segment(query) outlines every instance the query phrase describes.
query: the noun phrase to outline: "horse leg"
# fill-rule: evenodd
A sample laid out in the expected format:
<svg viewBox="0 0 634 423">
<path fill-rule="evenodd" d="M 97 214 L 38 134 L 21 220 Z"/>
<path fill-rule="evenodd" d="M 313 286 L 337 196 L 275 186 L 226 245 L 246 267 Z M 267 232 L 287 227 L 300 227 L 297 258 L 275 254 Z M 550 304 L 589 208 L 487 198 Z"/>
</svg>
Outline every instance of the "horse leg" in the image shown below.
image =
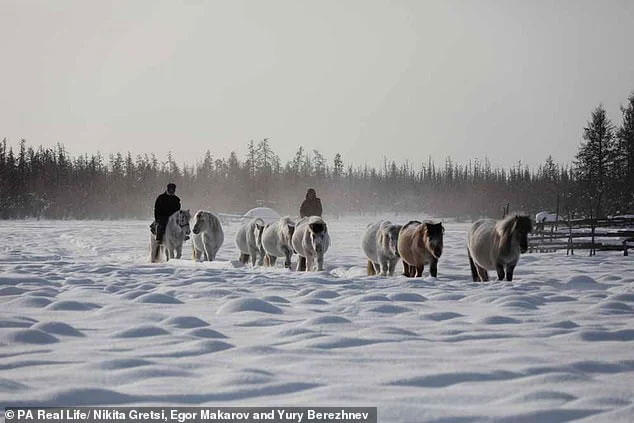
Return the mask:
<svg viewBox="0 0 634 423">
<path fill-rule="evenodd" d="M 403 262 L 403 266 L 404 270 L 403 272 L 403 276 L 410 277 L 410 268 L 409 264 L 407 264 L 404 260 Z"/>
<path fill-rule="evenodd" d="M 374 265 L 371 260 L 368 260 L 367 267 L 367 272 L 368 276 L 372 276 L 376 274 L 375 270 Z"/>
<path fill-rule="evenodd" d="M 151 262 L 154 263 L 158 262 L 159 258 L 160 250 L 160 245 L 154 241 L 153 241 L 150 248 L 151 250 Z"/>
<path fill-rule="evenodd" d="M 439 261 L 435 260 L 431 262 L 430 267 L 430 275 L 435 278 L 437 277 L 437 266 L 438 262 Z"/>
<path fill-rule="evenodd" d="M 512 264 L 508 264 L 506 268 L 506 280 L 508 281 L 512 281 L 513 277 L 514 269 L 517 263 L 510 263 Z"/>
<path fill-rule="evenodd" d="M 393 259 L 388 261 L 388 274 L 389 276 L 393 276 L 394 275 L 395 267 L 398 261 L 398 260 Z"/>
<path fill-rule="evenodd" d="M 416 276 L 416 272 L 417 270 L 416 266 L 412 265 L 409 265 L 409 277 L 413 278 L 414 277 Z"/>
<path fill-rule="evenodd" d="M 150 262 L 153 263 L 154 261 L 154 254 L 155 248 L 154 243 L 151 238 L 150 243 Z"/>
<path fill-rule="evenodd" d="M 306 271 L 307 266 L 307 262 L 306 257 L 302 256 L 299 256 L 298 259 L 297 266 L 297 270 L 300 271 Z"/>
<path fill-rule="evenodd" d="M 380 262 L 380 275 L 382 276 L 386 276 L 388 271 L 388 262 L 384 258 L 382 262 Z"/>
<path fill-rule="evenodd" d="M 321 254 L 317 256 L 317 271 L 321 271 L 325 270 L 323 268 L 324 259 L 323 254 Z"/>
<path fill-rule="evenodd" d="M 496 264 L 496 269 L 498 276 L 498 281 L 503 281 L 505 277 L 505 273 L 504 266 L 501 264 Z"/>
<path fill-rule="evenodd" d="M 468 251 L 468 256 L 470 264 L 471 272 L 473 281 L 475 282 L 480 281 L 480 277 L 478 271 L 478 270 L 472 258 L 469 249 Z"/>
<path fill-rule="evenodd" d="M 303 261 L 305 266 L 305 262 L 303 256 L 298 256 L 298 259 L 296 265 L 296 271 L 305 271 L 305 267 L 303 270 L 302 265 L 302 263 Z"/>
<path fill-rule="evenodd" d="M 486 282 L 489 281 L 488 271 L 484 268 L 479 266 L 477 266 L 477 269 L 480 281 Z"/>
<path fill-rule="evenodd" d="M 416 267 L 416 277 L 422 277 L 423 275 L 424 268 L 424 264 L 420 264 L 422 265 Z"/>
<path fill-rule="evenodd" d="M 182 244 L 176 247 L 176 257 L 177 259 L 181 259 L 182 255 Z"/>
<path fill-rule="evenodd" d="M 277 258 L 277 256 L 267 255 L 268 260 L 269 262 L 269 266 L 274 267 L 275 267 Z"/>
<path fill-rule="evenodd" d="M 285 257 L 285 268 L 291 269 L 291 264 L 292 252 L 293 251 L 287 250 L 285 252 L 286 259 Z"/>
<path fill-rule="evenodd" d="M 210 252 L 211 249 L 209 247 L 205 241 L 206 240 L 203 240 L 203 244 L 205 259 L 207 261 L 212 261 L 212 255 Z"/>
<path fill-rule="evenodd" d="M 311 255 L 307 255 L 305 259 L 306 261 L 305 270 L 306 272 L 310 272 L 314 270 L 314 257 Z"/>
</svg>

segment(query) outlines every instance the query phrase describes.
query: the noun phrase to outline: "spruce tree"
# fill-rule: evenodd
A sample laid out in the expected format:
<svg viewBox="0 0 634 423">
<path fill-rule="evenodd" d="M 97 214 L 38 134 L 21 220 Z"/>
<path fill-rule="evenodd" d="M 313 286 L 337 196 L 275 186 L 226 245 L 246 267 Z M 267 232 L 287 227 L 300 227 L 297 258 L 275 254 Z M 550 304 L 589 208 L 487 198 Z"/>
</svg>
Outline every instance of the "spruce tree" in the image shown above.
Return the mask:
<svg viewBox="0 0 634 423">
<path fill-rule="evenodd" d="M 623 210 L 634 211 L 634 93 L 632 93 L 628 99 L 626 106 L 621 108 L 623 119 L 622 125 L 619 129 L 617 135 L 618 142 L 617 147 L 617 152 L 618 162 L 622 171 L 622 185 Z"/>
<path fill-rule="evenodd" d="M 584 130 L 583 140 L 576 157 L 579 187 L 580 192 L 589 207 L 589 212 L 596 217 L 603 216 L 604 210 L 612 208 L 609 203 L 611 191 L 609 185 L 613 169 L 615 146 L 614 127 L 608 118 L 605 110 L 601 104 L 593 112 L 590 120 Z"/>
</svg>

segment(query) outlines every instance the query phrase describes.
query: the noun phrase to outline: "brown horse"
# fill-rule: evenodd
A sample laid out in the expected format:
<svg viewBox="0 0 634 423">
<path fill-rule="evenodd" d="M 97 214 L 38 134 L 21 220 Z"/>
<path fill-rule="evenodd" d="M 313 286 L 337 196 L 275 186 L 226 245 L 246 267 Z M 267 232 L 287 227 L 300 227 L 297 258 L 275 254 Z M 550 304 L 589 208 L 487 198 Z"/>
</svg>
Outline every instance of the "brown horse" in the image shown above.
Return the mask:
<svg viewBox="0 0 634 423">
<path fill-rule="evenodd" d="M 437 278 L 437 263 L 442 253 L 443 245 L 443 237 L 444 229 L 441 223 L 411 221 L 403 226 L 399 234 L 398 245 L 398 251 L 403 262 L 404 270 L 403 275 L 410 277 L 422 277 L 425 264 L 430 264 L 430 275 Z"/>
</svg>

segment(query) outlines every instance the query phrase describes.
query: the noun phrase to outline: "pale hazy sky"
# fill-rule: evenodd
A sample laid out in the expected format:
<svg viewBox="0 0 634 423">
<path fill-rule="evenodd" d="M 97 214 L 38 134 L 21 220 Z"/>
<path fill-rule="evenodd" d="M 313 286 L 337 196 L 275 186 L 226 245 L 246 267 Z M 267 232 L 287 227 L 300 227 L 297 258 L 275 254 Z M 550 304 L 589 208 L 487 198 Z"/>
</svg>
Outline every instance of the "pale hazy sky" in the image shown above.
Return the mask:
<svg viewBox="0 0 634 423">
<path fill-rule="evenodd" d="M 448 155 L 459 161 L 488 155 L 495 164 L 538 163 L 550 153 L 559 161 L 570 161 L 577 149 L 584 124 L 595 106 L 603 102 L 611 118 L 620 123 L 619 107 L 634 89 L 634 1 L 415 1 L 339 0 L 165 1 L 128 1 L 0 0 L 0 138 L 7 137 L 14 144 L 23 137 L 33 144 L 52 145 L 61 140 L 72 153 L 125 151 L 166 153 L 171 149 L 178 160 L 196 161 L 206 149 L 224 157 L 233 149 L 243 156 L 247 141 L 267 137 L 285 162 L 301 144 L 308 149 L 317 148 L 330 159 L 339 151 L 347 162 L 380 164 L 384 155 L 396 160 L 425 161 L 429 154 L 439 163 Z"/>
</svg>

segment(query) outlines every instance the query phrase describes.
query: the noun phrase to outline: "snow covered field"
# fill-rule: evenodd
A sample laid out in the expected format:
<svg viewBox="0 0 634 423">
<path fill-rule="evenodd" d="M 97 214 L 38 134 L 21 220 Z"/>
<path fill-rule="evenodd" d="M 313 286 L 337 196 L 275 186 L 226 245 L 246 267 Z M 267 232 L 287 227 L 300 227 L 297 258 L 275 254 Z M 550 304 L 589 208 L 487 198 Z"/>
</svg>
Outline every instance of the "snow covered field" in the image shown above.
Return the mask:
<svg viewBox="0 0 634 423">
<path fill-rule="evenodd" d="M 369 217 L 329 220 L 333 246 L 326 255 L 327 272 L 319 274 L 300 274 L 280 269 L 235 268 L 236 251 L 233 242 L 236 224 L 225 226 L 226 240 L 216 263 L 197 264 L 190 261 L 191 244 L 186 243 L 186 259 L 158 265 L 147 264 L 148 222 L 125 221 L 0 222 L 0 405 L 217 405 L 378 406 L 380 422 L 634 422 L 634 257 L 600 252 L 596 255 L 528 254 L 521 258 L 513 282 L 472 283 L 464 243 L 466 224 L 447 224 L 438 280 L 364 277 L 365 262 L 358 242 Z"/>
</svg>

